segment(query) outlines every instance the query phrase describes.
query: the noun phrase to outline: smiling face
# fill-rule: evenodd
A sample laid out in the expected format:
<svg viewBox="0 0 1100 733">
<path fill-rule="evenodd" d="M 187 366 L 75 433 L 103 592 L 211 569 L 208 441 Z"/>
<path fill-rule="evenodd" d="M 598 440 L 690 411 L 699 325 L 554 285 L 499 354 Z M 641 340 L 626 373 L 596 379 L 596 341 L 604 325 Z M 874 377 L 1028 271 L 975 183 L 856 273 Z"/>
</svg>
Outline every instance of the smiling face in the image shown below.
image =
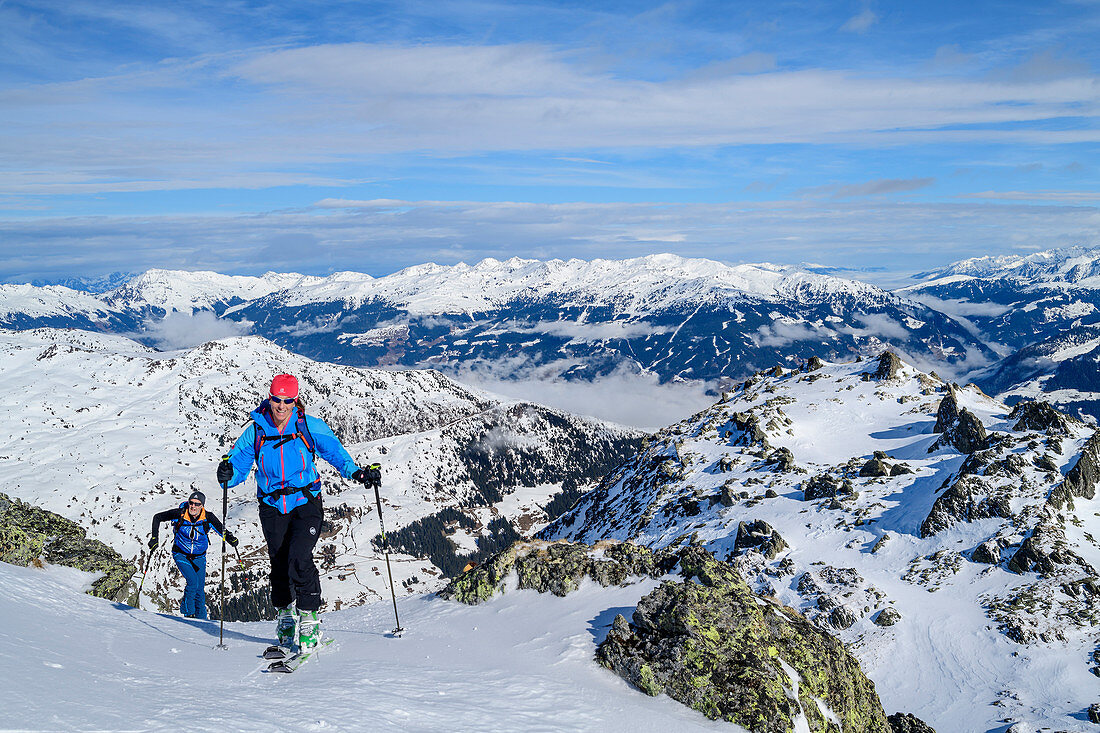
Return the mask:
<svg viewBox="0 0 1100 733">
<path fill-rule="evenodd" d="M 295 400 L 290 398 L 288 403 L 282 397 L 271 396 L 269 403 L 274 424 L 277 428 L 282 429 L 288 422 L 293 412 Z"/>
<path fill-rule="evenodd" d="M 197 518 L 199 515 L 203 507 L 202 503 L 201 503 L 196 500 L 188 500 L 188 512 L 192 518 Z"/>
</svg>

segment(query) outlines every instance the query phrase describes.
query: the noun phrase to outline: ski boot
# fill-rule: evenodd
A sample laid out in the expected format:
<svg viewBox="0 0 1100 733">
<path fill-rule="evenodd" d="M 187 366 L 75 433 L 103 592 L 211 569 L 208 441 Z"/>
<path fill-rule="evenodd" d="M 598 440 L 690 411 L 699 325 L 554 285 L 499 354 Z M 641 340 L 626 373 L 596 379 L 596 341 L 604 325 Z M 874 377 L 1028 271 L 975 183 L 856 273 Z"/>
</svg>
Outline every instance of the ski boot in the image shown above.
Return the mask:
<svg viewBox="0 0 1100 733">
<path fill-rule="evenodd" d="M 298 628 L 298 640 L 300 652 L 308 652 L 314 649 L 319 645 L 321 637 L 321 620 L 317 611 L 307 611 L 301 613 Z"/>
<path fill-rule="evenodd" d="M 290 647 L 294 643 L 297 620 L 297 615 L 293 606 L 277 609 L 276 642 L 278 646 Z"/>
</svg>

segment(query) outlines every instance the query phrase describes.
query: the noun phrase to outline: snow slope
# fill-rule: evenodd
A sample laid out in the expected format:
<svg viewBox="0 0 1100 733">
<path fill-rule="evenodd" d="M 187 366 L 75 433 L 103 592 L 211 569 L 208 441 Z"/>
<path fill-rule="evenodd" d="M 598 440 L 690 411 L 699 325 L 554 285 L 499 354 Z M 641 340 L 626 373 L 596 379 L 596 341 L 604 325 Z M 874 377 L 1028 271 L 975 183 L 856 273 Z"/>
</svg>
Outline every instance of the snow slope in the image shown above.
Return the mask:
<svg viewBox="0 0 1100 733">
<path fill-rule="evenodd" d="M 849 643 L 889 711 L 911 711 L 940 731 L 981 733 L 1006 730 L 1008 723 L 1085 731 L 1084 711 L 1097 700 L 1097 677 L 1088 673 L 1098 644 L 1095 594 L 1074 590 L 1095 575 L 1100 557 L 1100 500 L 1074 499 L 1074 505 L 1056 509 L 1047 502 L 1093 433 L 1092 426 L 1068 420 L 1065 433 L 1017 428 L 1006 407 L 971 386 L 954 392 L 959 403 L 998 437 L 981 457 L 970 459 L 950 445 L 937 446 L 936 410 L 950 386 L 905 364 L 892 379 L 866 378 L 876 363 L 826 363 L 815 370 L 760 374 L 727 393 L 722 402 L 655 435 L 646 451 L 583 498 L 542 536 L 588 542 L 609 537 L 660 548 L 695 542 L 723 557 L 733 556 L 754 589 L 799 610 Z M 1010 571 L 1008 561 L 1025 539 L 1052 529 L 1059 551 L 1076 554 L 1046 573 Z M 772 559 L 737 546 L 741 523 L 765 521 L 786 543 Z M 823 475 L 849 483 L 852 491 L 807 501 L 804 492 Z M 912 472 L 889 476 L 859 475 L 876 450 L 885 454 L 889 466 L 907 466 Z M 925 523 L 949 495 L 947 488 L 963 493 L 952 511 L 933 524 Z M 893 610 L 901 614 L 897 624 L 880 627 L 875 620 Z M 795 464 L 785 470 L 775 464 L 783 449 L 791 452 Z M 976 549 L 989 542 L 996 559 L 977 560 Z M 749 435 L 751 417 L 767 443 Z"/>
<path fill-rule="evenodd" d="M 6 674 L 3 728 L 33 731 L 79 730 L 306 731 L 336 730 L 467 731 L 600 731 L 630 733 L 677 731 L 738 731 L 737 726 L 712 721 L 667 697 L 649 698 L 594 662 L 593 654 L 615 615 L 653 587 L 653 581 L 608 590 L 591 583 L 565 598 L 517 590 L 474 608 L 424 595 L 401 600 L 398 613 L 407 633 L 397 640 L 388 635 L 394 624 L 392 605 L 387 603 L 324 614 L 324 628 L 337 644 L 291 676 L 270 674 L 260 656 L 272 633 L 271 622 L 225 624 L 226 651 L 214 648 L 219 640 L 219 625 L 141 611 L 81 594 L 65 568 L 36 570 L 0 563 L 0 662 Z"/>
</svg>

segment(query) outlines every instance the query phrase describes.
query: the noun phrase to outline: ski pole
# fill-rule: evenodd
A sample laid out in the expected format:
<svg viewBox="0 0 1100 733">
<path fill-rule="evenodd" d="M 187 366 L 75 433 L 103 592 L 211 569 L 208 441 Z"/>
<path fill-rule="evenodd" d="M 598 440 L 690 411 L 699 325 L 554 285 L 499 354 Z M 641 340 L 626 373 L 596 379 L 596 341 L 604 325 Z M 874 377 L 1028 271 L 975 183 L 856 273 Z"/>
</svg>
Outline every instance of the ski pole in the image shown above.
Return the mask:
<svg viewBox="0 0 1100 733">
<path fill-rule="evenodd" d="M 392 633 L 395 636 L 400 636 L 403 631 L 399 619 L 391 567 L 390 566 L 388 547 L 388 542 L 385 531 L 379 489 L 381 481 L 380 472 L 380 466 L 377 464 L 372 464 L 369 468 L 373 474 L 371 483 L 373 484 L 374 488 L 381 530 L 382 543 L 385 557 L 395 617 L 396 626 Z"/>
<path fill-rule="evenodd" d="M 222 533 L 221 560 L 220 608 L 220 632 L 219 645 L 215 648 L 225 649 L 229 648 L 224 643 L 225 594 L 225 579 L 226 557 L 225 546 L 226 544 L 224 534 L 227 530 L 225 529 L 227 513 L 228 493 L 228 482 L 222 482 L 223 494 Z M 222 461 L 228 460 L 228 455 L 222 455 Z"/>
<path fill-rule="evenodd" d="M 136 608 L 140 610 L 140 597 L 145 579 L 154 553 L 159 547 L 159 543 L 156 549 L 150 550 L 149 555 L 145 558 L 143 562 L 142 577 L 139 583 L 136 599 Z"/>
</svg>

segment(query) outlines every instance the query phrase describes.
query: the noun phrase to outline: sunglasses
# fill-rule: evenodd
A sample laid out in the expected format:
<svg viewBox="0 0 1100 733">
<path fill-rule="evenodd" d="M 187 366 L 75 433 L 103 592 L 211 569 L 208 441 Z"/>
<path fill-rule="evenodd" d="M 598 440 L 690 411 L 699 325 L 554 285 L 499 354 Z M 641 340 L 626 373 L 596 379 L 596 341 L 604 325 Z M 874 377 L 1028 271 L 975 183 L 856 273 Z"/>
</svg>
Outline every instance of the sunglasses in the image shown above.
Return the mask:
<svg viewBox="0 0 1100 733">
<path fill-rule="evenodd" d="M 296 398 L 282 398 L 271 395 L 269 398 L 272 402 L 283 404 L 293 404 L 296 400 Z"/>
<path fill-rule="evenodd" d="M 200 502 L 194 501 L 189 501 L 188 504 L 192 506 L 196 506 L 200 507 L 204 505 Z"/>
</svg>

